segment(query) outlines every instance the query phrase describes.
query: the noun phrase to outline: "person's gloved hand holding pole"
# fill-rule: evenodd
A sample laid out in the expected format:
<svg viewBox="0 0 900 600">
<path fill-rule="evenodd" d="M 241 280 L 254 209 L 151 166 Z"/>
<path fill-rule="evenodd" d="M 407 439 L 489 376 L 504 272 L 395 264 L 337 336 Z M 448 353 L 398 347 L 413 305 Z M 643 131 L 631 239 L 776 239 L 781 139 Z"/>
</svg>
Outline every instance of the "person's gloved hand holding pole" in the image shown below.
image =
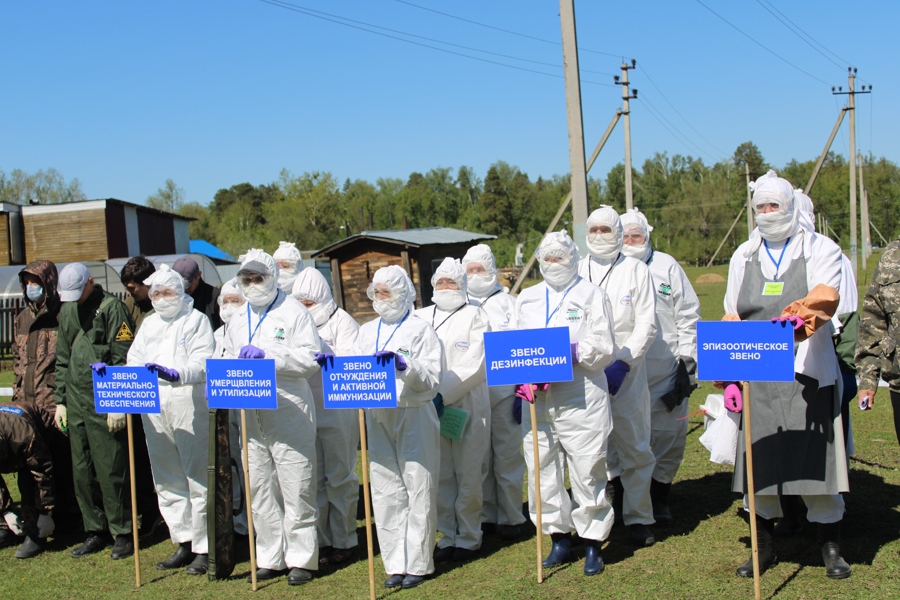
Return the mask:
<svg viewBox="0 0 900 600">
<path fill-rule="evenodd" d="M 724 405 L 727 410 L 731 412 L 740 413 L 743 407 L 742 396 L 742 390 L 739 383 L 735 382 L 731 382 L 726 385 L 724 391 Z"/>
<path fill-rule="evenodd" d="M 58 429 L 64 433 L 68 431 L 67 416 L 67 407 L 64 405 L 56 405 L 56 409 L 54 419 L 55 424 Z"/>
<path fill-rule="evenodd" d="M 37 520 L 38 536 L 40 538 L 46 538 L 52 535 L 55 528 L 55 524 L 52 518 L 46 514 L 40 514 Z"/>
<path fill-rule="evenodd" d="M 386 360 L 382 364 L 386 364 L 386 361 L 393 356 L 396 370 L 401 372 L 406 370 L 408 366 L 402 355 L 386 350 L 382 350 L 374 353 L 374 358 Z"/>
<path fill-rule="evenodd" d="M 625 378 L 630 370 L 630 366 L 622 360 L 617 360 L 613 363 L 604 369 L 607 378 L 610 394 L 615 395 L 619 390 Z"/>
<path fill-rule="evenodd" d="M 115 433 L 122 430 L 126 425 L 126 417 L 124 413 L 109 413 L 107 417 L 107 421 L 109 432 Z"/>
<path fill-rule="evenodd" d="M 434 404 L 439 420 L 442 416 L 444 411 L 444 405 L 442 396 L 439 392 L 433 399 L 433 404 Z"/>
<path fill-rule="evenodd" d="M 315 360 L 318 365 L 323 368 L 325 367 L 329 360 L 329 359 L 334 359 L 335 355 L 330 352 L 323 353 L 315 353 Z M 333 360 L 331 361 L 333 365 Z"/>
<path fill-rule="evenodd" d="M 90 368 L 95 372 L 102 376 L 105 375 L 107 364 L 103 362 L 96 363 L 90 364 Z"/>
<path fill-rule="evenodd" d="M 260 359 L 265 358 L 266 354 L 265 351 L 259 348 L 249 344 L 242 347 L 239 352 L 239 358 L 244 359 Z"/>
<path fill-rule="evenodd" d="M 168 368 L 164 366 L 154 363 L 146 363 L 145 366 L 152 372 L 156 372 L 159 378 L 169 382 L 176 382 L 181 378 L 177 370 Z"/>
<path fill-rule="evenodd" d="M 570 343 L 571 350 L 572 364 L 574 365 L 579 362 L 578 344 L 577 340 Z"/>
</svg>

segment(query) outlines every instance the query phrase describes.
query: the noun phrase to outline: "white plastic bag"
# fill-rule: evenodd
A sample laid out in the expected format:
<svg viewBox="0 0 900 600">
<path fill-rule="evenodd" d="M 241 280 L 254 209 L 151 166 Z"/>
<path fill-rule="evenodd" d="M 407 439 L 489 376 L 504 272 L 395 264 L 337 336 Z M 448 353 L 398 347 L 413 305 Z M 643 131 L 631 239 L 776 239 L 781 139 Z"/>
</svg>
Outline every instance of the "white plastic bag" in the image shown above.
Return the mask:
<svg viewBox="0 0 900 600">
<path fill-rule="evenodd" d="M 724 410 L 724 397 L 720 394 L 709 394 L 705 404 L 700 406 L 704 411 L 707 424 L 706 430 L 698 440 L 710 451 L 710 462 L 720 464 L 734 465 L 736 455 L 740 418 L 740 414 Z"/>
</svg>

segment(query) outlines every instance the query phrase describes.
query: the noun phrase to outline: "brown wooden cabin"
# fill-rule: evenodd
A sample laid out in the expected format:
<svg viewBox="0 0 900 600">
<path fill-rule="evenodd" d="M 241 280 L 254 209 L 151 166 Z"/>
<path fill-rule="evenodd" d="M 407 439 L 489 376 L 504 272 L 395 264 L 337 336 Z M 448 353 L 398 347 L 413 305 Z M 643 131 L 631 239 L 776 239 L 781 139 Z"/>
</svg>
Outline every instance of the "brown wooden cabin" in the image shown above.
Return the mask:
<svg viewBox="0 0 900 600">
<path fill-rule="evenodd" d="M 27 261 L 45 259 L 60 263 L 108 260 L 139 255 L 161 255 L 190 253 L 190 243 L 188 225 L 192 219 L 163 211 L 115 199 L 105 199 L 59 204 L 22 206 L 25 237 L 25 254 Z"/>
<path fill-rule="evenodd" d="M 21 206 L 13 203 L 0 202 L 0 266 L 6 266 L 24 264 L 25 260 L 23 241 L 23 232 Z"/>
<path fill-rule="evenodd" d="M 485 240 L 496 239 L 496 236 L 442 227 L 415 229 L 367 231 L 351 236 L 313 253 L 312 258 L 319 261 L 330 261 L 333 293 L 336 303 L 361 323 L 371 320 L 377 316 L 367 295 L 367 289 L 376 271 L 383 266 L 398 265 L 404 268 L 410 276 L 416 288 L 416 308 L 430 305 L 432 293 L 431 278 L 434 271 L 445 257 L 462 258 L 470 247 Z"/>
</svg>

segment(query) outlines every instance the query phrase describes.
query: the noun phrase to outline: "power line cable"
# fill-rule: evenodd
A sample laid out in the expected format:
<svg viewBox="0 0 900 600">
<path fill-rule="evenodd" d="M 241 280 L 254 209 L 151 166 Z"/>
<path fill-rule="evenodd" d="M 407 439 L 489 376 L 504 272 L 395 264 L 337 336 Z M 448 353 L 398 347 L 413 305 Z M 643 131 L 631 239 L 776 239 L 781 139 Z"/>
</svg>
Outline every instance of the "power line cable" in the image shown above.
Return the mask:
<svg viewBox="0 0 900 600">
<path fill-rule="evenodd" d="M 395 0 L 396 2 L 453 19 L 509 34 L 536 41 L 557 46 L 562 46 L 561 42 L 553 41 L 494 26 L 474 20 L 443 12 L 404 0 Z M 578 46 L 579 51 L 620 58 L 624 55 L 588 49 Z"/>
<path fill-rule="evenodd" d="M 755 0 L 758 4 L 780 22 L 800 39 L 827 60 L 839 68 L 844 69 L 848 63 L 845 61 L 843 65 L 837 62 L 823 52 L 804 37 L 805 33 L 773 6 L 769 5 L 769 3 L 762 0 Z M 812 40 L 811 36 L 809 39 Z"/>
<path fill-rule="evenodd" d="M 261 2 L 308 16 L 383 37 L 465 58 L 518 70 L 560 79 L 564 79 L 563 75 L 554 74 L 500 62 L 438 47 L 367 28 L 368 27 L 390 31 L 411 37 L 422 37 L 358 21 L 312 9 L 280 0 L 259 0 Z M 611 87 L 617 87 L 613 84 L 610 84 L 582 79 L 582 83 Z M 436 43 L 451 44 L 437 40 L 432 40 Z"/>
<path fill-rule="evenodd" d="M 809 77 L 829 86 L 832 85 L 825 81 L 815 76 L 784 58 L 745 32 L 720 15 L 700 0 L 694 0 L 711 13 L 758 46 L 793 68 Z"/>
<path fill-rule="evenodd" d="M 727 154 L 713 144 L 698 131 L 677 109 L 652 79 L 643 64 L 640 68 L 642 72 L 646 77 L 648 81 L 660 94 L 665 101 L 675 112 L 698 136 L 723 157 L 727 157 Z"/>
<path fill-rule="evenodd" d="M 663 115 L 659 109 L 642 94 L 641 103 L 647 107 L 649 113 L 678 141 L 690 151 L 695 151 L 704 154 L 714 161 L 716 159 L 698 146 L 694 144 L 673 124 Z"/>
<path fill-rule="evenodd" d="M 849 65 L 854 64 L 841 57 L 813 38 L 783 13 L 775 6 L 767 0 L 762 0 L 773 10 L 780 15 L 811 41 L 840 61 L 840 63 L 834 63 L 842 69 Z"/>
</svg>

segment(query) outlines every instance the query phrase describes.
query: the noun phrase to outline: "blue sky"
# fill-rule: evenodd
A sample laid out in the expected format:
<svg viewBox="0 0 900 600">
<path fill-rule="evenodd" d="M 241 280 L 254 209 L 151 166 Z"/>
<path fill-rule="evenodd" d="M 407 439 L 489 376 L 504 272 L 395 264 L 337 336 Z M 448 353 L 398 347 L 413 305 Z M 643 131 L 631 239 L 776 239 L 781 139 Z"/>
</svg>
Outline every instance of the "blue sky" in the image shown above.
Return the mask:
<svg viewBox="0 0 900 600">
<path fill-rule="evenodd" d="M 246 181 L 258 185 L 276 180 L 281 169 L 331 171 L 339 180 L 401 177 L 435 167 L 471 165 L 482 178 L 493 161 L 504 160 L 536 178 L 569 172 L 558 1 L 539 0 L 301 0 L 279 3 L 355 20 L 357 27 L 377 26 L 457 45 L 414 39 L 419 43 L 552 75 L 548 76 L 471 59 L 371 33 L 256 0 L 63 1 L 5 2 L 0 10 L 5 31 L 0 40 L 3 90 L 0 113 L 0 170 L 56 168 L 67 178 L 78 177 L 89 198 L 113 197 L 141 203 L 170 177 L 185 190 L 188 201 L 210 202 L 216 190 Z M 860 149 L 897 161 L 900 142 L 897 24 L 900 20 L 900 3 L 884 0 L 848 4 L 834 0 L 701 0 L 761 45 L 757 45 L 694 0 L 634 0 L 622 2 L 576 0 L 586 144 L 589 155 L 621 101 L 620 88 L 610 86 L 623 57 L 639 61 L 630 78 L 640 97 L 632 105 L 633 156 L 636 167 L 656 151 L 698 156 L 708 163 L 730 156 L 738 144 L 752 139 L 769 162 L 779 166 L 792 158 L 814 159 L 821 151 L 846 96 L 832 97 L 830 85 L 847 85 L 845 61 L 857 67 L 862 81 L 873 86 L 872 96 L 858 96 L 857 136 Z M 595 165 L 592 175 L 602 177 L 623 157 L 621 124 Z M 766 11 L 772 5 L 828 50 L 817 52 Z M 847 154 L 847 119 L 832 149 Z M 515 35 L 432 12 L 437 11 L 521 34 Z M 515 57 L 499 57 L 459 46 Z M 386 35 L 415 39 L 382 29 Z"/>
</svg>

